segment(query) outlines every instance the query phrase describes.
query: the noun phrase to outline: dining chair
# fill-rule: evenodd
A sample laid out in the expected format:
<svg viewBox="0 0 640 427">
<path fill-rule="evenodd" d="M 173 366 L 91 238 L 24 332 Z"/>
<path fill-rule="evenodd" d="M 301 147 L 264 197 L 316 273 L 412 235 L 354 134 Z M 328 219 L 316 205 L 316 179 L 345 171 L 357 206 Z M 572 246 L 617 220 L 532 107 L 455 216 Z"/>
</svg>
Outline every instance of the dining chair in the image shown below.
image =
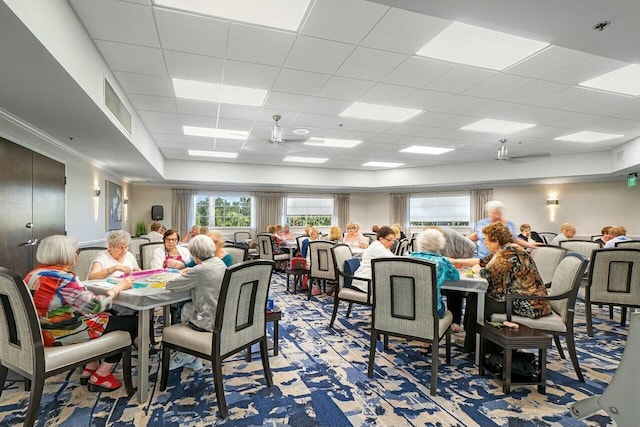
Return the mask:
<svg viewBox="0 0 640 427">
<path fill-rule="evenodd" d="M 87 280 L 90 270 L 94 260 L 98 254 L 106 250 L 106 247 L 86 247 L 78 249 L 78 257 L 75 265 L 73 269 L 80 281 Z"/>
<path fill-rule="evenodd" d="M 160 247 L 164 247 L 164 242 L 152 242 L 150 243 L 142 244 L 140 247 L 140 261 L 139 265 L 142 270 L 148 270 L 152 268 L 151 263 L 153 259 L 153 254 L 156 249 Z"/>
<path fill-rule="evenodd" d="M 131 252 L 135 257 L 138 264 L 139 265 L 141 264 L 140 255 L 140 246 L 147 243 L 150 243 L 150 240 L 148 238 L 140 237 L 132 237 L 129 246 L 129 252 Z"/>
<path fill-rule="evenodd" d="M 538 232 L 538 235 L 543 238 L 545 244 L 549 244 L 557 235 L 559 233 L 551 232 Z"/>
<path fill-rule="evenodd" d="M 507 294 L 506 307 L 507 313 L 494 313 L 490 320 L 500 322 L 507 320 L 543 331 L 554 336 L 555 344 L 562 359 L 566 359 L 560 343 L 559 336 L 564 336 L 569 354 L 575 371 L 579 381 L 584 382 L 584 378 L 580 368 L 575 348 L 574 329 L 575 304 L 578 290 L 587 267 L 588 262 L 581 254 L 569 253 L 562 260 L 555 270 L 547 296 L 532 296 L 513 294 Z M 548 300 L 554 311 L 549 315 L 536 319 L 512 314 L 513 300 Z"/>
<path fill-rule="evenodd" d="M 405 238 L 399 241 L 399 243 L 396 248 L 395 254 L 399 256 L 404 256 L 408 254 L 410 245 L 411 245 L 411 241 L 409 239 Z"/>
<path fill-rule="evenodd" d="M 309 243 L 310 260 L 309 273 L 308 299 L 311 299 L 313 284 L 315 281 L 319 286 L 322 285 L 323 292 L 326 292 L 326 286 L 327 282 L 335 282 L 337 279 L 337 274 L 334 265 L 333 256 L 331 249 L 335 244 L 334 242 L 326 241 L 320 241 L 316 240 Z"/>
<path fill-rule="evenodd" d="M 303 235 L 301 236 L 297 236 L 296 239 L 297 246 L 297 250 L 301 255 L 302 251 L 302 248 L 303 242 L 309 239 L 309 236 Z"/>
<path fill-rule="evenodd" d="M 259 343 L 262 362 L 266 383 L 269 388 L 273 385 L 267 350 L 266 321 L 266 304 L 274 263 L 270 260 L 252 260 L 231 266 L 226 270 L 221 288 L 212 332 L 201 332 L 191 328 L 185 323 L 165 327 L 162 334 L 162 358 L 160 390 L 165 391 L 168 382 L 170 350 L 180 351 L 210 361 L 212 365 L 214 388 L 221 417 L 226 418 L 228 414 L 223 384 L 222 367 L 223 360 L 243 350 L 251 351 L 252 344 Z M 176 379 L 177 387 L 182 384 L 178 375 Z"/>
<path fill-rule="evenodd" d="M 531 250 L 531 256 L 533 259 L 544 284 L 548 287 L 551 282 L 554 273 L 561 260 L 566 256 L 567 249 L 556 246 L 540 246 Z"/>
<path fill-rule="evenodd" d="M 368 282 L 368 292 L 362 292 L 356 289 L 350 287 L 352 281 L 355 277 L 354 274 L 360 263 L 359 259 L 353 257 L 350 247 L 345 244 L 337 244 L 331 248 L 334 264 L 334 268 L 337 273 L 337 287 L 334 296 L 333 310 L 330 325 L 332 329 L 339 309 L 340 302 L 347 302 L 348 306 L 345 318 L 349 317 L 354 303 L 368 306 L 372 306 L 371 289 L 371 280 L 362 278 L 358 279 Z"/>
<path fill-rule="evenodd" d="M 587 261 L 591 259 L 591 254 L 595 249 L 599 249 L 602 247 L 599 242 L 591 240 L 567 240 L 559 242 L 559 246 L 567 250 L 568 252 L 577 253 L 583 256 Z"/>
<path fill-rule="evenodd" d="M 606 388 L 602 394 L 591 396 L 570 405 L 570 412 L 576 419 L 585 419 L 599 411 L 605 411 L 617 426 L 630 426 L 637 425 L 640 415 L 640 408 L 637 398 L 629 398 L 635 396 L 640 380 L 640 371 L 637 366 L 640 355 L 640 313 L 633 313 L 630 317 L 630 327 L 622 358 L 613 377 L 608 383 Z"/>
<path fill-rule="evenodd" d="M 233 259 L 231 264 L 234 265 L 244 261 L 248 260 L 248 248 L 240 247 L 232 245 L 225 245 L 224 250 L 231 255 Z"/>
<path fill-rule="evenodd" d="M 86 342 L 62 346 L 45 347 L 42 338 L 42 332 L 37 312 L 27 285 L 18 274 L 0 266 L 0 317 L 4 321 L 0 321 L 0 397 L 2 393 L 9 369 L 25 377 L 29 381 L 24 385 L 30 387 L 30 397 L 24 421 L 24 426 L 31 426 L 35 423 L 43 391 L 45 379 L 52 376 L 118 353 L 122 354 L 125 388 L 130 397 L 133 393 L 131 370 L 131 341 L 129 333 L 124 331 L 114 331 Z"/>
<path fill-rule="evenodd" d="M 251 233 L 247 231 L 237 231 L 239 232 L 234 232 L 234 243 L 244 243 L 248 240 L 251 239 Z"/>
<path fill-rule="evenodd" d="M 629 240 L 625 241 L 615 242 L 615 248 L 625 248 L 623 249 L 632 248 L 639 248 L 640 250 L 640 240 Z"/>
<path fill-rule="evenodd" d="M 257 240 L 259 259 L 267 260 L 271 260 L 275 262 L 276 269 L 283 271 L 285 270 L 286 263 L 291 257 L 289 253 L 284 253 L 276 254 L 274 248 L 273 242 L 270 234 L 258 234 Z"/>
<path fill-rule="evenodd" d="M 451 358 L 451 332 L 452 314 L 448 309 L 442 319 L 438 317 L 437 309 L 438 301 L 435 263 L 420 259 L 405 257 L 390 257 L 372 259 L 372 280 L 373 300 L 368 377 L 373 378 L 377 342 L 380 335 L 384 334 L 384 349 L 388 350 L 388 336 L 395 336 L 414 341 L 431 342 L 432 346 L 430 395 L 437 395 L 437 383 L 439 348 L 439 343 L 444 336 L 445 340 L 446 362 L 449 365 Z"/>
<path fill-rule="evenodd" d="M 621 326 L 626 324 L 627 307 L 640 307 L 640 249 L 632 248 L 604 248 L 593 251 L 589 267 L 589 281 L 585 290 L 585 310 L 588 336 L 593 337 L 592 313 L 591 304 L 621 305 Z"/>
</svg>

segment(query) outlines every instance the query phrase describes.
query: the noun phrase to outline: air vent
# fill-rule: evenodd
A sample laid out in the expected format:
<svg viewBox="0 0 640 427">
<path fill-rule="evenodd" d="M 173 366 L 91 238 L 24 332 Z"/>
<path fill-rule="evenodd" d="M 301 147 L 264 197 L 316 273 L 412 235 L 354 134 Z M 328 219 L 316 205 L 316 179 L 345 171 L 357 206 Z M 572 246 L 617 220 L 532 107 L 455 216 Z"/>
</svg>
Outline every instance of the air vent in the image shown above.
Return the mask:
<svg viewBox="0 0 640 427">
<path fill-rule="evenodd" d="M 131 115 L 107 80 L 105 78 L 104 83 L 105 105 L 127 132 L 131 136 Z"/>
<path fill-rule="evenodd" d="M 624 161 L 624 150 L 616 152 L 616 160 L 617 162 L 621 162 Z"/>
</svg>

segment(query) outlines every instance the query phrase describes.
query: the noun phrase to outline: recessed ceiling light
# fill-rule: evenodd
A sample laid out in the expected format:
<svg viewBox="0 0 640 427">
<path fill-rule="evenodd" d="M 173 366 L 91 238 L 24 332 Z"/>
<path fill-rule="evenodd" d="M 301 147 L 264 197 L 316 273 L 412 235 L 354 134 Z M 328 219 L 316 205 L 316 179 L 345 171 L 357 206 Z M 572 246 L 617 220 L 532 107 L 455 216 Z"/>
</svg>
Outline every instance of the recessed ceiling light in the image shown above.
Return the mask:
<svg viewBox="0 0 640 427">
<path fill-rule="evenodd" d="M 188 154 L 191 156 L 206 157 L 229 158 L 236 158 L 238 155 L 238 153 L 226 152 L 213 151 L 193 150 L 188 150 Z"/>
<path fill-rule="evenodd" d="M 630 65 L 594 78 L 579 84 L 581 86 L 589 87 L 608 91 L 636 96 L 640 95 L 640 65 L 636 64 L 630 64 Z"/>
<path fill-rule="evenodd" d="M 351 148 L 361 143 L 361 140 L 334 139 L 326 138 L 312 138 L 303 144 L 306 145 L 321 146 L 330 147 Z"/>
<path fill-rule="evenodd" d="M 225 0 L 154 0 L 155 5 L 193 12 L 200 14 L 256 24 L 293 31 L 297 31 L 301 21 L 307 10 L 310 0 L 279 0 L 275 2 L 260 0 L 229 1 Z"/>
<path fill-rule="evenodd" d="M 383 162 L 372 161 L 362 164 L 362 166 L 369 167 L 392 168 L 398 167 L 404 165 L 404 163 L 393 163 Z"/>
<path fill-rule="evenodd" d="M 210 137 L 223 139 L 242 140 L 246 140 L 250 132 L 246 131 L 235 130 L 212 128 L 202 127 L 188 126 L 183 126 L 183 131 L 185 135 L 193 136 Z"/>
<path fill-rule="evenodd" d="M 291 131 L 293 134 L 300 135 L 306 135 L 310 133 L 309 129 L 301 128 L 297 129 L 295 129 Z"/>
<path fill-rule="evenodd" d="M 519 131 L 536 126 L 535 124 L 489 119 L 484 119 L 470 124 L 461 128 L 461 130 L 466 130 L 482 132 L 500 133 L 507 134 Z"/>
<path fill-rule="evenodd" d="M 496 70 L 502 70 L 540 51 L 550 44 L 458 22 L 454 22 L 419 50 L 416 54 L 422 56 Z"/>
<path fill-rule="evenodd" d="M 176 97 L 180 98 L 191 99 L 202 101 L 252 106 L 262 106 L 268 91 L 264 89 L 256 89 L 244 87 L 204 82 L 180 79 L 172 79 Z"/>
<path fill-rule="evenodd" d="M 624 136 L 625 135 L 615 134 L 602 133 L 587 131 L 584 131 L 555 138 L 554 140 L 566 141 L 577 142 L 598 142 L 613 139 Z"/>
<path fill-rule="evenodd" d="M 448 152 L 453 151 L 453 148 L 430 147 L 426 146 L 416 146 L 414 145 L 401 150 L 399 152 L 410 153 L 426 154 L 435 155 L 439 155 Z"/>
<path fill-rule="evenodd" d="M 351 117 L 372 120 L 394 122 L 403 122 L 423 112 L 422 110 L 373 104 L 355 102 L 340 114 L 340 116 L 347 117 Z"/>
<path fill-rule="evenodd" d="M 283 158 L 283 161 L 288 162 L 309 163 L 323 163 L 329 160 L 326 158 L 301 157 L 290 156 Z"/>
</svg>

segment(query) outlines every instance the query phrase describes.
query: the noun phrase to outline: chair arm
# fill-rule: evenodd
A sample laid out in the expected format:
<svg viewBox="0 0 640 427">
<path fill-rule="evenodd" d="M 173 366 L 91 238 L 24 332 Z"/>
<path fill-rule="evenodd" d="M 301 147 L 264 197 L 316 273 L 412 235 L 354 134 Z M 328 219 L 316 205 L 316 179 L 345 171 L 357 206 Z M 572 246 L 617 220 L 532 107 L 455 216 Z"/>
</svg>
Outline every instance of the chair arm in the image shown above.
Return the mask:
<svg viewBox="0 0 640 427">
<path fill-rule="evenodd" d="M 370 301 L 372 292 L 371 287 L 372 283 L 372 279 L 369 279 L 352 275 L 347 274 L 342 271 L 338 270 L 339 275 L 344 277 L 345 278 L 349 278 L 353 280 L 358 280 L 367 282 L 367 301 Z"/>
<path fill-rule="evenodd" d="M 570 297 L 571 290 L 560 294 L 555 295 L 537 296 L 517 294 L 506 294 L 506 307 L 507 321 L 512 321 L 512 308 L 514 299 L 523 300 L 548 300 L 546 301 L 565 299 Z"/>
</svg>

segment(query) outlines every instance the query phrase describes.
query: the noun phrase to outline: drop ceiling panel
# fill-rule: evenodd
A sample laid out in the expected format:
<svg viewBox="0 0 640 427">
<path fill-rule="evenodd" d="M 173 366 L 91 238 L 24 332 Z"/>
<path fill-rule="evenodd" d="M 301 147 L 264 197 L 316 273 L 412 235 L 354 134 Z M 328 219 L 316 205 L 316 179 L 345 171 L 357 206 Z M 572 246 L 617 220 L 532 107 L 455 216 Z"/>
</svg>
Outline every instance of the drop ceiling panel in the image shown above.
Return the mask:
<svg viewBox="0 0 640 427">
<path fill-rule="evenodd" d="M 416 89 L 403 86 L 391 85 L 390 84 L 378 83 L 364 94 L 359 101 L 369 103 L 396 106 L 404 106 L 403 100 L 416 92 Z"/>
<path fill-rule="evenodd" d="M 487 98 L 498 98 L 502 99 L 502 96 L 533 83 L 534 79 L 501 73 L 498 73 L 472 87 L 464 92 L 465 95 L 476 96 Z"/>
<path fill-rule="evenodd" d="M 451 93 L 463 93 L 471 88 L 488 79 L 495 76 L 497 72 L 461 65 L 453 65 L 445 62 L 441 62 L 440 68 L 449 67 L 446 71 L 426 84 L 424 88 L 429 90 L 446 92 Z"/>
<path fill-rule="evenodd" d="M 270 109 L 286 111 L 300 111 L 311 98 L 310 96 L 287 93 L 284 92 L 270 91 L 264 104 L 264 107 Z"/>
<path fill-rule="evenodd" d="M 415 108 L 427 111 L 435 111 L 438 105 L 453 97 L 454 95 L 448 93 L 435 91 L 423 90 L 417 90 L 403 100 L 403 106 L 410 108 Z"/>
<path fill-rule="evenodd" d="M 217 117 L 219 109 L 220 104 L 218 103 L 199 101 L 183 99 L 176 99 L 176 105 L 178 113 L 187 115 L 206 116 L 213 117 Z"/>
<path fill-rule="evenodd" d="M 311 113 L 327 115 L 338 115 L 345 110 L 348 106 L 352 104 L 350 101 L 331 99 L 327 98 L 313 97 L 307 103 L 302 110 L 302 112 L 307 113 Z"/>
<path fill-rule="evenodd" d="M 160 112 L 177 113 L 176 103 L 174 98 L 131 94 L 127 96 L 128 98 L 136 109 L 141 110 L 146 110 Z"/>
<path fill-rule="evenodd" d="M 287 69 L 282 69 L 273 87 L 274 90 L 285 92 L 295 93 L 305 95 L 313 95 L 319 91 L 319 90 L 329 78 L 327 74 L 323 74 Z"/>
<path fill-rule="evenodd" d="M 374 85 L 374 82 L 344 77 L 332 76 L 320 90 L 317 95 L 328 98 L 342 99 L 354 101 L 358 99 L 368 90 Z"/>
<path fill-rule="evenodd" d="M 499 97 L 503 100 L 516 103 L 527 104 L 531 103 L 536 100 L 566 89 L 569 86 L 556 83 L 539 80 L 530 81 L 532 83 L 503 94 Z"/>
<path fill-rule="evenodd" d="M 419 88 L 423 87 L 452 68 L 452 64 L 422 58 L 414 56 L 408 58 L 402 63 L 383 78 L 382 81 L 388 83 Z"/>
<path fill-rule="evenodd" d="M 180 123 L 176 114 L 147 111 L 139 111 L 140 116 L 148 130 L 153 133 L 178 134 L 182 133 L 182 128 Z"/>
<path fill-rule="evenodd" d="M 174 97 L 173 87 L 169 78 L 165 77 L 153 76 L 119 72 L 114 72 L 114 74 L 121 86 L 127 93 L 166 97 Z"/>
<path fill-rule="evenodd" d="M 253 122 L 256 118 L 260 111 L 259 107 L 244 106 L 227 104 L 220 104 L 220 119 L 230 119 L 243 120 L 249 122 Z"/>
<path fill-rule="evenodd" d="M 334 73 L 350 54 L 354 50 L 355 46 L 343 43 L 311 37 L 299 36 L 294 44 L 284 65 L 287 68 L 310 71 L 328 74 Z"/>
<path fill-rule="evenodd" d="M 314 2 L 310 13 L 301 30 L 301 34 L 353 44 L 360 43 L 389 9 L 385 6 L 361 0 L 323 0 Z"/>
<path fill-rule="evenodd" d="M 582 52 L 557 46 L 549 46 L 548 48 L 520 63 L 508 68 L 507 73 L 534 78 L 542 78 L 577 64 L 589 58 L 589 54 Z"/>
<path fill-rule="evenodd" d="M 174 51 L 165 51 L 165 56 L 170 78 L 175 78 L 200 81 L 214 83 L 222 83 L 224 60 L 220 58 L 210 57 L 206 56 Z"/>
<path fill-rule="evenodd" d="M 376 81 L 382 78 L 406 59 L 405 55 L 379 50 L 361 47 L 358 47 L 338 70 L 336 74 L 342 76 Z"/>
<path fill-rule="evenodd" d="M 287 32 L 242 24 L 232 23 L 230 29 L 229 42 L 227 56 L 230 59 L 276 66 L 282 66 L 296 38 L 296 34 Z"/>
<path fill-rule="evenodd" d="M 156 48 L 97 40 L 96 45 L 105 60 L 112 70 L 143 74 L 166 76 L 167 74 L 161 49 Z"/>
<path fill-rule="evenodd" d="M 545 79 L 548 80 L 571 85 L 577 85 L 583 82 L 598 76 L 615 70 L 627 65 L 626 63 L 606 58 L 591 55 L 584 60 L 545 76 Z"/>
<path fill-rule="evenodd" d="M 224 57 L 227 46 L 229 27 L 229 22 L 170 10 L 156 9 L 155 16 L 160 39 L 163 49 L 179 51 L 209 56 Z"/>
<path fill-rule="evenodd" d="M 227 60 L 225 65 L 223 83 L 232 85 L 260 89 L 270 89 L 275 82 L 280 70 L 279 68 L 260 64 L 251 63 Z"/>
</svg>

